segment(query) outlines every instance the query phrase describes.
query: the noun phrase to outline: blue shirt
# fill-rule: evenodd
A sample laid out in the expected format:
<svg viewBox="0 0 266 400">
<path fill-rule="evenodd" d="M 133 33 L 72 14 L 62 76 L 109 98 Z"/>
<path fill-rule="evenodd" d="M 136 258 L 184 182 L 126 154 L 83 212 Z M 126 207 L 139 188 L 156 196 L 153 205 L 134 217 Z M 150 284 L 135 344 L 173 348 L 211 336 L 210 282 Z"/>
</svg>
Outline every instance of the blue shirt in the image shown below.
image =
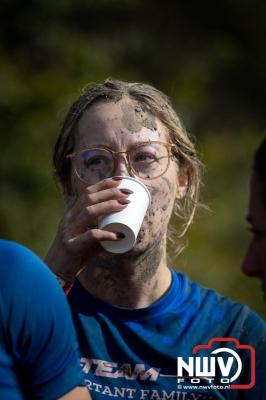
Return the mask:
<svg viewBox="0 0 266 400">
<path fill-rule="evenodd" d="M 115 399 L 158 400 L 237 399 L 241 398 L 251 400 L 266 399 L 265 383 L 266 373 L 266 350 L 265 346 L 266 330 L 264 321 L 246 306 L 233 302 L 211 290 L 192 282 L 183 274 L 172 272 L 172 282 L 168 291 L 157 301 L 146 308 L 138 309 L 128 309 L 116 307 L 99 300 L 87 292 L 77 280 L 68 297 L 72 312 L 82 355 L 81 362 L 85 375 L 85 379 L 94 399 Z M 220 349 L 229 349 L 236 350 L 236 343 L 229 339 L 237 339 L 241 345 L 248 345 L 255 348 L 256 356 L 256 385 L 251 389 L 231 389 L 219 386 L 223 376 L 217 366 L 214 379 L 208 387 L 208 379 L 201 377 L 200 381 L 192 382 L 193 377 L 182 374 L 183 380 L 177 383 L 177 357 L 183 357 L 183 361 L 188 362 L 195 346 L 206 345 L 213 338 L 218 338 L 210 349 L 200 349 L 196 355 L 210 357 L 210 351 L 217 350 L 225 366 L 229 368 L 231 354 Z M 233 384 L 249 385 L 251 378 L 251 364 L 252 352 L 249 348 L 237 352 L 241 357 L 241 373 Z M 238 372 L 237 359 L 233 355 L 232 373 Z M 222 338 L 229 338 L 224 342 Z"/>
<path fill-rule="evenodd" d="M 80 367 L 75 334 L 68 305 L 60 286 L 52 274 L 39 258 L 23 246 L 8 241 L 0 240 L 0 399 L 7 400 L 36 399 L 55 399 L 62 396 L 75 387 L 85 385 Z"/>
</svg>

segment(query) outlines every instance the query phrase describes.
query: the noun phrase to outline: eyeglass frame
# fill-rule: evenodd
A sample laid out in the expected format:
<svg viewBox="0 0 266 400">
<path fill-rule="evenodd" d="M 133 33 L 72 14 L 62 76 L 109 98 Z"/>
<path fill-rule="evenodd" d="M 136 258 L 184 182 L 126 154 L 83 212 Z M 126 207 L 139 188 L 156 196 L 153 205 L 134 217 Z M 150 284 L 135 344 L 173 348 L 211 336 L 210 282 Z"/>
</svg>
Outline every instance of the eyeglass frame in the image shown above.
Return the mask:
<svg viewBox="0 0 266 400">
<path fill-rule="evenodd" d="M 146 141 L 144 142 L 140 142 L 131 146 L 125 151 L 115 151 L 107 146 L 103 145 L 98 145 L 81 150 L 67 155 L 66 158 L 71 160 L 73 164 L 73 160 L 75 156 L 87 150 L 99 149 L 103 149 L 109 151 L 112 155 L 114 167 L 110 176 L 111 177 L 116 169 L 118 161 L 117 160 L 117 154 L 125 154 L 125 158 L 126 166 L 130 176 L 134 177 L 134 175 L 144 180 L 149 180 L 158 178 L 164 174 L 168 170 L 170 162 L 171 157 L 175 155 L 170 154 L 170 150 L 175 147 L 176 144 L 159 141 Z M 167 166 L 163 172 L 159 175 L 153 178 L 148 178 L 139 177 L 138 175 L 137 173 L 134 174 L 135 170 L 131 165 L 129 158 L 129 154 L 132 149 L 148 144 L 154 144 L 154 143 L 163 145 L 167 149 L 168 155 L 159 158 L 168 158 Z M 80 177 L 76 169 L 75 164 L 74 166 L 74 170 L 78 178 L 83 182 L 88 183 L 86 180 Z"/>
</svg>

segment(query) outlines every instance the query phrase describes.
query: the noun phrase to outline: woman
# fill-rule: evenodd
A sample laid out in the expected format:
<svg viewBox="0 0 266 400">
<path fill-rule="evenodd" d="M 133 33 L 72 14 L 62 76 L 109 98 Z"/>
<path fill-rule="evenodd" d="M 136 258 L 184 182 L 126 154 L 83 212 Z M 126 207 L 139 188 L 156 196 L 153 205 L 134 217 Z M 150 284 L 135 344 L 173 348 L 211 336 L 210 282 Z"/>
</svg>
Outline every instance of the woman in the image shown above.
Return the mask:
<svg viewBox="0 0 266 400">
<path fill-rule="evenodd" d="M 191 375 L 186 379 L 177 364 L 177 356 L 187 361 L 195 346 L 208 343 L 213 338 L 236 338 L 242 343 L 256 346 L 262 356 L 262 338 L 265 333 L 265 323 L 246 307 L 232 302 L 219 295 L 188 280 L 186 276 L 173 271 L 167 264 L 166 244 L 170 219 L 174 211 L 179 220 L 179 225 L 183 234 L 191 223 L 197 205 L 200 180 L 200 166 L 194 147 L 167 97 L 161 92 L 149 85 L 108 80 L 103 83 L 86 89 L 72 106 L 67 114 L 55 147 L 54 160 L 55 170 L 62 184 L 67 209 L 46 260 L 67 291 L 73 285 L 68 297 L 77 331 L 87 385 L 96 399 L 111 397 L 145 399 L 235 398 L 235 391 L 230 389 L 217 389 L 217 384 L 221 385 L 221 371 L 216 371 L 212 381 L 207 382 L 205 375 L 191 385 Z M 131 196 L 129 190 L 118 189 L 122 176 L 133 176 L 147 185 L 152 197 L 151 205 L 142 225 L 137 241 L 133 249 L 124 254 L 108 254 L 99 243 L 104 240 L 121 240 L 121 235 L 99 230 L 96 221 L 103 215 L 126 208 Z M 251 363 L 246 357 L 245 372 L 235 381 L 243 384 L 248 378 Z M 259 382 L 253 389 L 253 398 L 262 398 L 263 380 L 258 377 Z M 220 340 L 214 343 L 215 348 L 236 347 L 232 342 Z M 210 350 L 201 350 L 201 355 L 209 356 Z M 260 365 L 258 375 L 265 374 Z M 215 382 L 216 386 L 205 386 Z M 180 379 L 177 387 L 177 373 Z"/>
<path fill-rule="evenodd" d="M 253 167 L 253 171 L 250 183 L 250 194 L 249 209 L 247 217 L 247 220 L 251 226 L 251 231 L 253 236 L 248 248 L 242 267 L 244 273 L 251 277 L 256 276 L 260 278 L 262 282 L 262 289 L 266 297 L 266 138 L 264 138 L 255 154 Z"/>
</svg>

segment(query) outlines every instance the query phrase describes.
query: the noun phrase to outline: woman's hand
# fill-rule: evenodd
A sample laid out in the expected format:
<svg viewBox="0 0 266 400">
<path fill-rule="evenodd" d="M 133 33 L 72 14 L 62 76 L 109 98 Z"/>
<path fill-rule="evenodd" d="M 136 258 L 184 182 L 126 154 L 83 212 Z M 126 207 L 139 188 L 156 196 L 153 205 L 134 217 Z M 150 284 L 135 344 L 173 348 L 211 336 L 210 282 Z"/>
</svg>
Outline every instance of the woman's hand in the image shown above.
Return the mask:
<svg viewBox="0 0 266 400">
<path fill-rule="evenodd" d="M 103 180 L 94 185 L 87 187 L 82 194 L 74 199 L 69 201 L 68 209 L 61 221 L 59 227 L 56 237 L 49 251 L 45 260 L 55 274 L 59 276 L 68 282 L 73 281 L 75 277 L 82 268 L 88 264 L 91 257 L 96 254 L 99 249 L 99 242 L 106 240 L 111 241 L 116 241 L 122 238 L 120 234 L 102 230 L 97 228 L 99 218 L 109 213 L 123 210 L 129 202 L 127 198 L 132 192 L 127 189 L 118 189 L 117 186 L 122 182 L 120 178 L 116 177 Z"/>
</svg>

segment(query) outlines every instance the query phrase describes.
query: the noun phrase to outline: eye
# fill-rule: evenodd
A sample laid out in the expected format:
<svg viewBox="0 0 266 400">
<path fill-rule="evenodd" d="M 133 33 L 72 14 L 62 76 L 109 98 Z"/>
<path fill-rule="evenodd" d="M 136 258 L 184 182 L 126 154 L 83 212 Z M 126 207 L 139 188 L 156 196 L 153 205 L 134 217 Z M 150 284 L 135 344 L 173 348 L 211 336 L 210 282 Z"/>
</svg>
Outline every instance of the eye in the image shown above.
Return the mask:
<svg viewBox="0 0 266 400">
<path fill-rule="evenodd" d="M 153 162 L 158 160 L 156 156 L 153 154 L 149 152 L 140 152 L 135 155 L 134 160 L 136 162 L 147 162 L 145 163 Z"/>
<path fill-rule="evenodd" d="M 106 158 L 102 156 L 103 157 L 97 156 L 99 157 L 87 158 L 89 159 L 84 159 L 84 165 L 88 168 L 92 166 L 101 166 L 101 165 L 106 163 Z"/>
</svg>

